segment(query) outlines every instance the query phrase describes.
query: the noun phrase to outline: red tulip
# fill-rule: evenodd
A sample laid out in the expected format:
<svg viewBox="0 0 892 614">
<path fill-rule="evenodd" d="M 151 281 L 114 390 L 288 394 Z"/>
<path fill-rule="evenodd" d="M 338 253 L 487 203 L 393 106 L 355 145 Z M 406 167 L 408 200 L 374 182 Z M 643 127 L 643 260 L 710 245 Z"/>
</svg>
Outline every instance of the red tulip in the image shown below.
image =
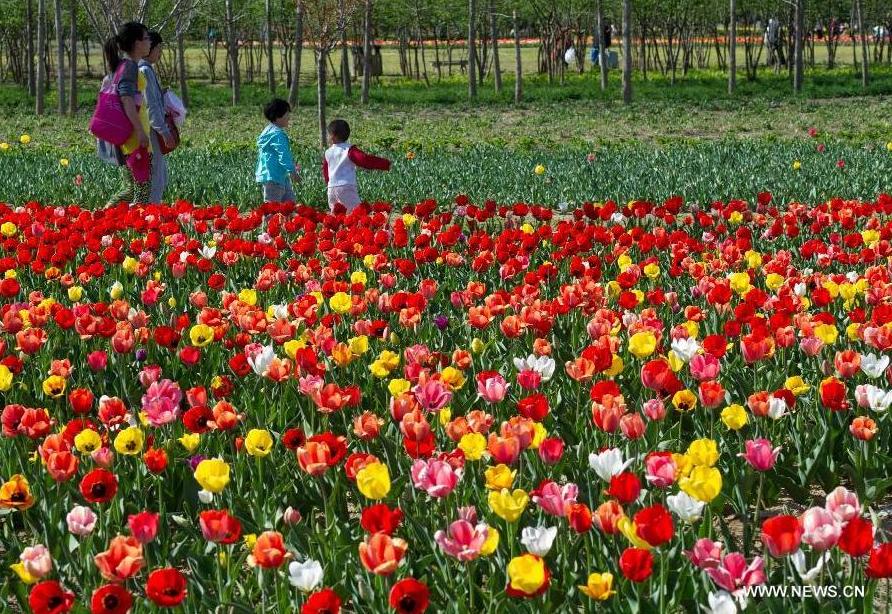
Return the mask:
<svg viewBox="0 0 892 614">
<path fill-rule="evenodd" d="M 654 547 L 659 546 L 671 540 L 674 534 L 674 527 L 672 518 L 666 508 L 659 504 L 655 504 L 641 510 L 635 514 L 633 519 L 638 536 Z"/>
<path fill-rule="evenodd" d="M 52 580 L 37 583 L 31 589 L 28 599 L 29 606 L 34 614 L 62 614 L 71 610 L 75 599 L 75 595 L 69 591 L 65 591 L 57 581 Z"/>
<path fill-rule="evenodd" d="M 430 593 L 428 586 L 412 577 L 407 577 L 395 583 L 391 589 L 389 596 L 389 605 L 400 614 L 420 614 L 426 611 L 430 603 L 429 599 Z"/>
<path fill-rule="evenodd" d="M 372 534 L 382 532 L 391 535 L 399 525 L 403 517 L 403 513 L 398 507 L 392 510 L 385 503 L 378 503 L 362 510 L 360 524 L 363 529 Z"/>
<path fill-rule="evenodd" d="M 626 471 L 619 474 L 612 476 L 607 494 L 616 499 L 622 504 L 629 504 L 637 500 L 641 490 L 641 486 L 640 481 L 634 473 Z"/>
<path fill-rule="evenodd" d="M 156 605 L 160 607 L 174 607 L 182 603 L 186 596 L 187 583 L 185 577 L 177 569 L 168 567 L 154 570 L 149 574 L 146 585 L 146 596 Z"/>
<path fill-rule="evenodd" d="M 870 556 L 865 571 L 867 577 L 876 579 L 887 578 L 892 578 L 892 543 L 884 543 L 876 546 L 870 551 Z"/>
<path fill-rule="evenodd" d="M 865 555 L 870 552 L 873 545 L 873 539 L 874 535 L 872 523 L 868 520 L 864 519 L 859 516 L 855 516 L 848 521 L 842 530 L 838 543 L 839 548 L 848 555 L 854 557 L 860 557 Z"/>
<path fill-rule="evenodd" d="M 83 497 L 90 503 L 107 503 L 114 497 L 117 491 L 118 484 L 117 479 L 114 474 L 103 468 L 98 468 L 91 471 L 83 477 L 80 483 L 80 491 Z"/>
<path fill-rule="evenodd" d="M 143 511 L 128 517 L 128 526 L 132 535 L 142 544 L 152 543 L 157 535 L 159 524 L 159 514 L 147 511 Z"/>
<path fill-rule="evenodd" d="M 133 602 L 133 597 L 123 586 L 116 584 L 106 584 L 94 591 L 91 598 L 91 614 L 125 614 L 131 609 Z"/>
<path fill-rule="evenodd" d="M 802 539 L 803 529 L 797 517 L 790 515 L 779 515 L 764 521 L 762 525 L 762 541 L 772 556 L 781 557 L 794 552 L 798 549 Z"/>
<path fill-rule="evenodd" d="M 619 561 L 619 565 L 623 575 L 631 581 L 639 583 L 644 581 L 652 575 L 653 569 L 653 555 L 647 550 L 639 548 L 629 547 L 621 555 Z"/>
<path fill-rule="evenodd" d="M 330 588 L 325 588 L 311 594 L 301 609 L 301 614 L 340 614 L 341 598 Z"/>
<path fill-rule="evenodd" d="M 227 510 L 207 510 L 199 513 L 199 522 L 202 533 L 205 539 L 211 542 L 223 544 L 231 544 L 238 540 L 242 532 L 242 526 L 238 519 L 230 515 Z"/>
</svg>

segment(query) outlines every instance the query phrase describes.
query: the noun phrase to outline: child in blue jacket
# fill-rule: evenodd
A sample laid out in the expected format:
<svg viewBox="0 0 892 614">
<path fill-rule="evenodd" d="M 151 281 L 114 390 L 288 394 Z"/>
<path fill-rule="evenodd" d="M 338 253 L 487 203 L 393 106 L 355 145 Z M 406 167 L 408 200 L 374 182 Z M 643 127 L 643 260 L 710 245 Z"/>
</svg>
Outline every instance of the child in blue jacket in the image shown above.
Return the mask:
<svg viewBox="0 0 892 614">
<path fill-rule="evenodd" d="M 285 131 L 289 123 L 291 109 L 288 102 L 277 98 L 268 103 L 264 109 L 264 114 L 269 123 L 259 136 L 257 141 L 258 155 L 255 177 L 257 183 L 262 184 L 264 202 L 293 202 L 295 198 L 291 183 L 299 181 L 298 169 L 292 158 L 288 137 Z"/>
</svg>

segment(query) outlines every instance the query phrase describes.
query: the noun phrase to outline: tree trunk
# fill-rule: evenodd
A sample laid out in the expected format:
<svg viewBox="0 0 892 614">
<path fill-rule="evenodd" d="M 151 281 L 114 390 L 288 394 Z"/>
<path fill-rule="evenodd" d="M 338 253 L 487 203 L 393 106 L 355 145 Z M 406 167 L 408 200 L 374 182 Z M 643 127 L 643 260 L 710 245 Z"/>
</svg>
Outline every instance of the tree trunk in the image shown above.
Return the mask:
<svg viewBox="0 0 892 614">
<path fill-rule="evenodd" d="M 519 103 L 522 98 L 522 84 L 523 80 L 522 73 L 522 64 L 520 38 L 516 9 L 512 14 L 514 37 L 515 61 L 515 90 L 514 97 L 515 103 Z"/>
<path fill-rule="evenodd" d="M 623 0 L 622 22 L 623 34 L 623 78 L 622 83 L 624 104 L 630 104 L 632 100 L 632 64 L 631 49 L 632 43 L 631 38 L 631 0 Z"/>
<path fill-rule="evenodd" d="M 297 108 L 299 101 L 299 82 L 301 70 L 301 65 L 303 45 L 303 25 L 304 9 L 302 1 L 297 0 L 296 11 L 294 57 L 292 64 L 292 76 L 289 94 L 289 101 L 292 107 Z"/>
<path fill-rule="evenodd" d="M 178 26 L 176 33 L 176 46 L 179 88 L 181 98 L 185 106 L 188 107 L 189 103 L 185 55 L 185 49 L 184 34 Z"/>
<path fill-rule="evenodd" d="M 352 95 L 352 87 L 349 63 L 346 22 L 341 30 L 341 76 L 345 97 L 350 98 Z M 339 20 L 343 20 L 345 12 L 344 0 L 340 0 L 339 5 Z"/>
<path fill-rule="evenodd" d="M 866 89 L 868 84 L 869 76 L 868 69 L 867 42 L 862 13 L 862 0 L 855 0 L 855 4 L 857 15 L 857 25 L 861 41 L 862 52 L 861 75 L 862 87 Z"/>
<path fill-rule="evenodd" d="M 69 42 L 70 49 L 69 70 L 69 86 L 70 90 L 69 97 L 69 114 L 73 116 L 76 113 L 78 104 L 77 85 L 77 0 L 70 0 L 70 19 Z"/>
<path fill-rule="evenodd" d="M 469 95 L 469 99 L 475 99 L 477 95 L 477 91 L 476 72 L 477 68 L 476 53 L 476 0 L 469 0 L 469 5 L 468 52 Z"/>
<path fill-rule="evenodd" d="M 267 41 L 266 47 L 267 53 L 267 75 L 268 87 L 270 94 L 275 94 L 275 74 L 274 69 L 272 17 L 271 11 L 270 0 L 265 0 L 266 37 Z"/>
<path fill-rule="evenodd" d="M 326 70 L 327 53 L 324 48 L 320 48 L 318 53 L 317 70 L 317 93 L 318 115 L 318 122 L 320 133 L 320 143 L 323 151 L 327 147 L 326 121 L 326 99 L 327 95 Z"/>
<path fill-rule="evenodd" d="M 493 56 L 494 87 L 497 94 L 501 92 L 502 88 L 502 82 L 500 64 L 498 42 L 498 36 L 497 19 L 495 9 L 495 0 L 490 0 L 489 7 L 491 26 L 492 50 Z"/>
<path fill-rule="evenodd" d="M 35 72 L 34 55 L 34 32 L 33 23 L 34 19 L 33 12 L 33 0 L 27 0 L 26 18 L 27 20 L 26 30 L 27 34 L 27 67 L 28 87 L 29 95 L 33 98 L 36 94 Z"/>
<path fill-rule="evenodd" d="M 46 64 L 44 60 L 46 45 L 46 0 L 38 0 L 37 31 L 37 51 L 38 55 L 37 62 L 36 93 L 35 110 L 36 115 L 42 115 L 44 112 L 44 107 L 46 84 Z"/>
<path fill-rule="evenodd" d="M 730 23 L 728 31 L 728 38 L 729 46 L 728 50 L 729 56 L 728 69 L 729 67 L 728 82 L 728 91 L 729 95 L 733 95 L 736 88 L 736 0 L 730 0 Z"/>
<path fill-rule="evenodd" d="M 602 91 L 606 91 L 608 84 L 607 58 L 606 55 L 607 49 L 603 45 L 604 34 L 603 13 L 602 0 L 597 0 L 596 6 L 597 22 L 597 31 L 595 36 L 598 48 L 598 60 L 600 76 L 600 86 Z"/>
<path fill-rule="evenodd" d="M 794 0 L 795 37 L 794 44 L 793 88 L 796 93 L 801 92 L 803 77 L 803 34 L 804 24 L 805 0 Z"/>
<path fill-rule="evenodd" d="M 365 105 L 369 103 L 369 99 L 372 65 L 371 59 L 372 41 L 372 26 L 373 0 L 366 0 L 363 28 L 363 77 L 361 91 L 361 103 Z"/>
<path fill-rule="evenodd" d="M 233 0 L 225 0 L 225 11 L 227 42 L 227 54 L 230 71 L 231 99 L 233 105 L 239 104 L 240 100 L 240 72 L 238 58 L 238 49 L 235 28 L 233 9 Z"/>
</svg>

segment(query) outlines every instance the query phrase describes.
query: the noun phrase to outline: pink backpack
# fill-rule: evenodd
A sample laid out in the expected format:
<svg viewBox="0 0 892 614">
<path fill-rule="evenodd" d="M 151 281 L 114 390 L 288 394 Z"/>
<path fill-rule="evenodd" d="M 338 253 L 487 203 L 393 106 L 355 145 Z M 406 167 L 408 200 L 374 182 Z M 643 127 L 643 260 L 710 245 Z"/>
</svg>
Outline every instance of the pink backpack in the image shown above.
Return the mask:
<svg viewBox="0 0 892 614">
<path fill-rule="evenodd" d="M 111 79 L 105 78 L 101 86 L 94 112 L 89 124 L 89 131 L 97 138 L 117 146 L 123 145 L 129 138 L 133 131 L 133 127 L 124 110 L 120 97 L 117 92 L 117 86 L 126 63 L 122 61 Z"/>
</svg>

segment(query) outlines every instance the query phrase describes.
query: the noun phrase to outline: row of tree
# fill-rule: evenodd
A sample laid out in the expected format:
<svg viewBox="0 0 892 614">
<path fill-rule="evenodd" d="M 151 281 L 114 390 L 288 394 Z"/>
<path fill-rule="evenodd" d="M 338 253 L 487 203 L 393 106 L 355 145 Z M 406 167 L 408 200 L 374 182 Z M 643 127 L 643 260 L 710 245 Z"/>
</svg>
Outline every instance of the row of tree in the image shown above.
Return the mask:
<svg viewBox="0 0 892 614">
<path fill-rule="evenodd" d="M 91 74 L 91 52 L 124 22 L 133 18 L 161 31 L 172 44 L 161 68 L 167 81 L 176 79 L 184 99 L 188 100 L 188 75 L 197 69 L 186 62 L 186 46 L 200 46 L 211 82 L 218 79 L 218 51 L 225 53 L 225 72 L 234 105 L 240 102 L 242 80 L 265 79 L 271 93 L 287 87 L 292 104 L 297 102 L 304 48 L 312 49 L 320 118 L 320 137 L 324 140 L 325 104 L 328 75 L 332 74 L 350 96 L 354 77 L 361 75 L 360 98 L 367 103 L 375 67 L 374 40 L 386 39 L 397 48 L 401 75 L 430 83 L 457 67 L 467 71 L 469 99 L 475 99 L 481 83 L 491 75 L 493 88 L 502 89 L 499 47 L 507 39 L 514 48 L 515 100 L 523 98 L 522 44 L 532 38 L 538 50 L 535 70 L 560 83 L 568 70 L 584 71 L 587 48 L 611 37 L 621 38 L 623 100 L 632 101 L 632 71 L 661 73 L 673 81 L 693 68 L 717 67 L 727 72 L 729 91 L 734 92 L 738 73 L 737 47 L 744 46 L 744 77 L 756 80 L 760 66 L 789 71 L 793 89 L 801 90 L 804 65 L 816 65 L 815 47 L 826 47 L 826 65 L 831 69 L 838 61 L 838 49 L 851 45 L 852 61 L 867 86 L 870 64 L 892 62 L 892 2 L 881 0 L 0 0 L 0 80 L 11 80 L 26 86 L 35 100 L 35 113 L 43 114 L 50 75 L 55 74 L 59 113 L 76 111 L 78 64 Z M 607 55 L 601 52 L 599 66 L 601 88 L 608 87 Z M 569 47 L 576 49 L 575 59 L 564 54 Z"/>
</svg>

